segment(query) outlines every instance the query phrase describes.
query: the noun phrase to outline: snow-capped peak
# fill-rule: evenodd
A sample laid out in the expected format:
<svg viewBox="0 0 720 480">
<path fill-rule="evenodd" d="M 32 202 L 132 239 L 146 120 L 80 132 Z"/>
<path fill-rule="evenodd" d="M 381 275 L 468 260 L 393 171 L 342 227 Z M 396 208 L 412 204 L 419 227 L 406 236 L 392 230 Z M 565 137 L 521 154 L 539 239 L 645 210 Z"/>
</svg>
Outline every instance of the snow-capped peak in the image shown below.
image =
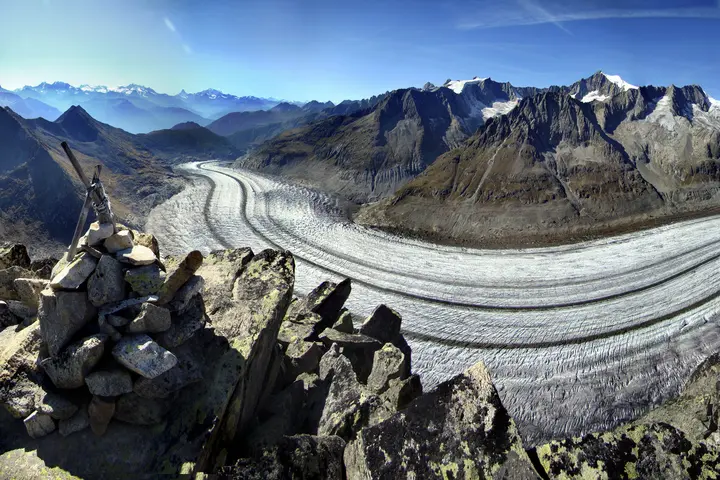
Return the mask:
<svg viewBox="0 0 720 480">
<path fill-rule="evenodd" d="M 490 77 L 481 78 L 476 76 L 471 80 L 449 80 L 442 86 L 452 90 L 459 95 L 461 93 L 465 85 L 469 83 L 479 83 L 485 81 Z"/>
<path fill-rule="evenodd" d="M 125 94 L 126 95 L 136 94 L 137 95 L 146 96 L 149 94 L 153 95 L 157 93 L 153 89 L 136 84 L 130 84 L 126 86 L 113 87 L 109 88 L 108 87 L 108 91 Z"/>
<path fill-rule="evenodd" d="M 79 87 L 82 91 L 86 92 L 107 93 L 108 91 L 108 87 L 99 85 L 95 86 L 86 84 L 84 84 Z"/>
<path fill-rule="evenodd" d="M 638 89 L 638 87 L 634 85 L 628 83 L 623 80 L 620 76 L 616 75 L 609 75 L 601 72 L 607 79 L 609 81 L 615 84 L 624 90 Z"/>
</svg>

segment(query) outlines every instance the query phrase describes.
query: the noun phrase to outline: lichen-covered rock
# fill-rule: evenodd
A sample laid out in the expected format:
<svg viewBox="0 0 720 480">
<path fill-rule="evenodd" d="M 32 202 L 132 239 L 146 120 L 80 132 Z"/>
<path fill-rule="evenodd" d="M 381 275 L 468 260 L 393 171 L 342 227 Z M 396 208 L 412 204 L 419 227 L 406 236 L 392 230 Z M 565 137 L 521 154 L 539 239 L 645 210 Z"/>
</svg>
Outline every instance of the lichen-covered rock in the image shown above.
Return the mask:
<svg viewBox="0 0 720 480">
<path fill-rule="evenodd" d="M 299 323 L 286 320 L 282 322 L 278 336 L 278 341 L 281 345 L 285 346 L 298 341 L 303 341 L 311 339 L 314 335 L 314 326 L 311 324 Z"/>
<path fill-rule="evenodd" d="M 14 288 L 22 302 L 27 306 L 35 310 L 37 310 L 39 302 L 40 293 L 47 285 L 49 281 L 36 278 L 18 278 L 13 281 Z"/>
<path fill-rule="evenodd" d="M 490 478 L 535 479 L 537 475 L 523 446 L 514 423 L 503 406 L 484 365 L 480 363 L 468 369 L 465 373 L 439 385 L 435 390 L 415 400 L 405 409 L 381 423 L 364 428 L 346 448 L 344 457 L 348 480 L 382 478 L 444 478 L 465 479 Z"/>
<path fill-rule="evenodd" d="M 151 234 L 134 230 L 132 230 L 133 241 L 134 245 L 137 245 L 145 247 L 151 250 L 157 258 L 160 258 L 160 253 L 159 244 L 155 236 Z"/>
<path fill-rule="evenodd" d="M 94 306 L 99 307 L 106 304 L 120 301 L 125 298 L 125 284 L 122 264 L 110 255 L 102 255 L 98 263 L 96 268 L 88 280 L 87 291 L 88 299 Z"/>
<path fill-rule="evenodd" d="M 63 420 L 71 417 L 78 411 L 78 406 L 61 394 L 50 392 L 40 391 L 35 400 L 37 412 L 46 414 L 57 420 Z"/>
<path fill-rule="evenodd" d="M 624 426 L 611 432 L 590 434 L 583 437 L 552 442 L 535 448 L 541 464 L 550 478 L 652 478 L 683 479 L 706 478 L 717 478 L 720 471 L 720 450 L 703 442 L 690 441 L 683 432 L 672 426 L 662 423 L 657 424 Z"/>
<path fill-rule="evenodd" d="M 374 353 L 372 369 L 367 381 L 367 385 L 370 390 L 378 394 L 382 393 L 389 388 L 390 381 L 394 379 L 404 379 L 404 375 L 406 370 L 405 363 L 405 357 L 399 349 L 388 342 L 379 350 Z"/>
<path fill-rule="evenodd" d="M 309 342 L 297 340 L 289 344 L 285 352 L 285 359 L 283 384 L 289 384 L 301 374 L 317 371 L 321 359 L 324 353 L 324 351 L 320 343 L 316 342 Z"/>
<path fill-rule="evenodd" d="M 151 379 L 143 377 L 137 379 L 134 384 L 133 391 L 137 394 L 145 398 L 166 398 L 177 391 L 193 383 L 200 381 L 203 377 L 201 368 L 193 354 L 182 347 L 175 352 L 178 362 L 176 366 L 161 374 Z"/>
<path fill-rule="evenodd" d="M 104 244 L 105 249 L 110 253 L 113 254 L 121 250 L 131 249 L 134 245 L 133 241 L 132 234 L 129 230 L 123 230 L 116 233 L 105 239 Z"/>
<path fill-rule="evenodd" d="M 171 349 L 181 345 L 188 341 L 194 334 L 205 326 L 207 319 L 203 298 L 198 295 L 193 298 L 185 309 L 180 313 L 175 312 L 171 313 L 171 326 L 165 331 L 155 335 L 155 339 L 158 344 L 167 349 Z"/>
<path fill-rule="evenodd" d="M 97 311 L 95 307 L 88 302 L 87 295 L 83 292 L 73 292 L 55 291 L 51 289 L 44 289 L 40 295 L 40 302 L 38 314 L 39 323 L 42 335 L 47 345 L 50 355 L 56 355 L 79 330 L 95 317 Z"/>
<path fill-rule="evenodd" d="M 113 399 L 106 397 L 93 396 L 88 409 L 89 422 L 92 432 L 96 435 L 100 436 L 104 435 L 116 409 L 116 405 Z"/>
<path fill-rule="evenodd" d="M 97 334 L 70 345 L 55 356 L 46 359 L 41 362 L 42 367 L 55 386 L 59 388 L 70 389 L 82 387 L 85 383 L 85 378 L 101 358 L 104 352 L 104 346 L 108 339 L 107 335 Z"/>
<path fill-rule="evenodd" d="M 48 258 L 38 259 L 32 261 L 29 268 L 37 277 L 47 281 L 49 281 L 52 276 L 53 267 L 57 264 L 58 260 L 49 256 Z"/>
<path fill-rule="evenodd" d="M 29 269 L 31 264 L 29 255 L 25 246 L 21 244 L 15 244 L 7 247 L 0 247 L 0 270 L 6 269 L 12 267 L 19 267 Z"/>
<path fill-rule="evenodd" d="M 104 397 L 114 397 L 133 391 L 133 384 L 132 379 L 129 373 L 122 369 L 113 369 L 111 370 L 101 370 L 95 371 L 86 376 L 85 381 L 91 394 Z"/>
<path fill-rule="evenodd" d="M 33 275 L 30 271 L 24 268 L 15 266 L 0 270 L 0 300 L 20 300 L 20 297 L 14 286 L 14 281 L 19 278 L 27 277 Z"/>
<path fill-rule="evenodd" d="M 203 289 L 204 285 L 204 281 L 203 277 L 194 274 L 175 294 L 172 300 L 167 304 L 168 308 L 174 312 L 181 313 L 187 309 L 191 302 Z"/>
<path fill-rule="evenodd" d="M 206 257 L 196 274 L 204 278 L 203 297 L 209 313 L 217 311 L 221 305 L 229 301 L 234 284 L 239 275 L 254 255 L 250 247 L 225 250 L 213 251 Z"/>
<path fill-rule="evenodd" d="M 4 406 L 15 418 L 25 418 L 35 410 L 35 398 L 42 390 L 41 385 L 43 373 L 38 364 L 42 340 L 39 329 L 39 325 L 36 323 L 20 331 L 10 328 L 0 331 L 0 406 Z"/>
<path fill-rule="evenodd" d="M 53 419 L 48 415 L 35 411 L 23 420 L 28 434 L 35 439 L 45 436 L 51 433 L 56 429 L 56 425 Z"/>
<path fill-rule="evenodd" d="M 116 257 L 120 262 L 136 266 L 150 265 L 156 262 L 157 258 L 151 249 L 148 248 L 141 245 L 136 245 L 131 248 L 116 252 Z"/>
<path fill-rule="evenodd" d="M 319 480 L 344 480 L 342 457 L 346 442 L 336 436 L 326 436 L 322 437 L 307 435 L 285 436 L 277 445 L 265 451 L 253 458 L 239 460 L 236 465 L 222 468 L 219 474 L 222 478 L 237 480 L 284 480 L 288 479 Z"/>
<path fill-rule="evenodd" d="M 350 334 L 355 333 L 354 325 L 352 319 L 352 314 L 348 310 L 343 308 L 340 313 L 336 322 L 332 326 L 333 329 L 341 332 Z"/>
<path fill-rule="evenodd" d="M 370 375 L 373 365 L 374 352 L 378 350 L 382 347 L 381 343 L 375 339 L 361 334 L 350 334 L 337 331 L 333 329 L 327 329 L 320 335 L 319 340 L 327 347 L 336 344 L 343 349 L 344 355 L 348 358 L 354 369 L 359 381 L 365 383 Z"/>
<path fill-rule="evenodd" d="M 136 425 L 153 425 L 162 422 L 170 407 L 168 402 L 157 399 L 144 398 L 133 392 L 121 396 L 117 400 L 114 418 L 120 421 Z"/>
<path fill-rule="evenodd" d="M 379 395 L 384 404 L 387 406 L 386 411 L 396 412 L 405 408 L 411 401 L 420 396 L 423 392 L 420 376 L 416 374 L 412 374 L 407 378 L 402 380 L 398 379 L 394 379 L 389 381 L 387 389 Z"/>
<path fill-rule="evenodd" d="M 157 333 L 167 331 L 171 326 L 171 315 L 168 309 L 154 305 L 150 303 L 144 303 L 138 316 L 127 325 L 126 331 L 129 333 Z"/>
<path fill-rule="evenodd" d="M 154 264 L 130 269 L 125 274 L 125 280 L 130 286 L 130 288 L 140 296 L 153 295 L 158 293 L 165 281 L 166 275 L 157 264 Z"/>
<path fill-rule="evenodd" d="M 105 240 L 113 235 L 114 231 L 114 225 L 110 223 L 105 223 L 93 222 L 89 227 L 87 234 L 86 232 L 87 241 L 87 245 L 92 246 L 96 246 L 102 244 Z"/>
<path fill-rule="evenodd" d="M 321 284 L 317 287 L 303 300 L 297 301 L 288 309 L 287 320 L 293 321 L 297 321 L 297 316 L 305 312 L 311 312 L 320 316 L 320 321 L 316 323 L 316 334 L 320 334 L 324 330 L 332 326 L 337 320 L 341 310 L 344 304 L 351 292 L 351 280 L 348 278 L 337 284 L 332 282 L 326 281 Z"/>
<path fill-rule="evenodd" d="M 360 327 L 359 333 L 369 336 L 378 340 L 382 343 L 391 343 L 401 351 L 405 357 L 406 365 L 406 369 L 402 376 L 406 377 L 411 374 L 411 349 L 402 335 L 401 330 L 402 318 L 396 311 L 384 305 L 379 305 Z"/>
<path fill-rule="evenodd" d="M 90 420 L 88 412 L 88 406 L 84 405 L 76 411 L 77 412 L 68 419 L 60 420 L 58 423 L 58 432 L 64 437 L 83 430 L 90 426 Z"/>
<path fill-rule="evenodd" d="M 167 274 L 164 282 L 161 288 L 157 305 L 163 305 L 168 304 L 173 298 L 177 292 L 196 272 L 203 262 L 203 258 L 202 253 L 196 250 L 189 253 L 180 263 L 177 267 L 171 269 Z"/>
<path fill-rule="evenodd" d="M 88 278 L 93 272 L 97 266 L 98 260 L 91 255 L 85 252 L 80 252 L 71 262 L 66 265 L 54 276 L 50 282 L 50 287 L 54 289 L 67 290 L 77 290 Z"/>
<path fill-rule="evenodd" d="M 115 345 L 112 351 L 113 357 L 121 364 L 132 371 L 141 375 L 147 378 L 153 378 L 158 376 L 174 367 L 178 361 L 175 355 L 161 347 L 146 334 L 136 334 L 125 337 Z"/>
</svg>

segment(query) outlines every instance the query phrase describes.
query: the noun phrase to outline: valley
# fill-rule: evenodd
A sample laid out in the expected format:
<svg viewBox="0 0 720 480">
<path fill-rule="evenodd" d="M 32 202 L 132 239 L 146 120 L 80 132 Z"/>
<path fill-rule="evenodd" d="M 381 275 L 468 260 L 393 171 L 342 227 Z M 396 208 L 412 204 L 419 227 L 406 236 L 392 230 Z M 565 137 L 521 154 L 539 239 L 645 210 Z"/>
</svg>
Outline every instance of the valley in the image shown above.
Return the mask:
<svg viewBox="0 0 720 480">
<path fill-rule="evenodd" d="M 233 170 L 214 163 L 184 165 L 180 171 L 193 180 L 187 188 L 150 212 L 147 228 L 179 253 L 197 248 L 202 251 L 250 245 L 256 253 L 265 248 L 291 249 L 297 261 L 296 292 L 306 294 L 322 280 L 353 278 L 353 290 L 347 305 L 355 315 L 366 316 L 373 304 L 386 303 L 402 313 L 404 332 L 413 350 L 413 364 L 428 389 L 481 360 L 488 365 L 504 403 L 529 443 L 607 428 L 637 417 L 678 393 L 690 373 L 708 356 L 720 348 L 720 283 L 718 278 L 720 217 L 695 219 L 629 234 L 570 245 L 530 249 L 483 250 L 433 245 L 364 228 L 348 221 L 346 203 L 328 195 L 244 170 Z"/>
</svg>

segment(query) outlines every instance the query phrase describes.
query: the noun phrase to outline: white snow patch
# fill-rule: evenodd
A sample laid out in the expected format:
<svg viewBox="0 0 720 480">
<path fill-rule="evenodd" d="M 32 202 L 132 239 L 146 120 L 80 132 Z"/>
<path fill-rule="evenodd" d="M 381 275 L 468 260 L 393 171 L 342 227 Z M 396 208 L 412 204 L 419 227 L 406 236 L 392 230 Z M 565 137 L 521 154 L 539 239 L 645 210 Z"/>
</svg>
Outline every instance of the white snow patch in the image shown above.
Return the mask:
<svg viewBox="0 0 720 480">
<path fill-rule="evenodd" d="M 490 77 L 480 78 L 476 76 L 471 80 L 453 80 L 446 83 L 443 86 L 452 90 L 457 94 L 461 93 L 465 85 L 469 83 L 479 83 L 488 79 Z"/>
<path fill-rule="evenodd" d="M 610 75 L 603 73 L 604 76 L 611 82 L 617 85 L 627 91 L 631 89 L 638 89 L 639 87 L 628 83 L 623 80 L 620 76 L 616 75 Z"/>
<path fill-rule="evenodd" d="M 607 95 L 603 95 L 598 92 L 600 91 L 595 90 L 591 92 L 590 92 L 581 99 L 581 102 L 588 103 L 596 100 L 602 102 L 604 102 L 606 99 L 611 98 Z"/>
<path fill-rule="evenodd" d="M 518 102 L 517 100 L 512 100 L 505 102 L 494 102 L 491 107 L 487 107 L 482 109 L 482 114 L 484 120 L 509 113 L 512 110 L 517 106 Z"/>
</svg>

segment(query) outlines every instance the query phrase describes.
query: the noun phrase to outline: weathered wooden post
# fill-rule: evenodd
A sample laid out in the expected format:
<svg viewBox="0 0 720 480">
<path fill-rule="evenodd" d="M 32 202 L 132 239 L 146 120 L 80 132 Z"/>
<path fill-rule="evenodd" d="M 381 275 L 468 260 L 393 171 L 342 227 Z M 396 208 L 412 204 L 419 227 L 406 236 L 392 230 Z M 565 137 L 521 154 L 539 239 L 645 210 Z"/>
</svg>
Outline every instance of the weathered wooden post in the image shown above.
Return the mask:
<svg viewBox="0 0 720 480">
<path fill-rule="evenodd" d="M 74 154 L 66 142 L 62 142 L 61 145 L 73 167 L 86 188 L 86 196 L 76 227 L 72 241 L 66 258 L 69 262 L 74 258 L 77 248 L 78 242 L 85 224 L 90 206 L 92 205 L 99 223 L 103 224 L 108 223 L 113 225 L 113 231 L 116 232 L 116 227 L 109 200 L 100 181 L 101 165 L 96 166 L 92 180 L 92 182 L 87 178 Z"/>
</svg>

